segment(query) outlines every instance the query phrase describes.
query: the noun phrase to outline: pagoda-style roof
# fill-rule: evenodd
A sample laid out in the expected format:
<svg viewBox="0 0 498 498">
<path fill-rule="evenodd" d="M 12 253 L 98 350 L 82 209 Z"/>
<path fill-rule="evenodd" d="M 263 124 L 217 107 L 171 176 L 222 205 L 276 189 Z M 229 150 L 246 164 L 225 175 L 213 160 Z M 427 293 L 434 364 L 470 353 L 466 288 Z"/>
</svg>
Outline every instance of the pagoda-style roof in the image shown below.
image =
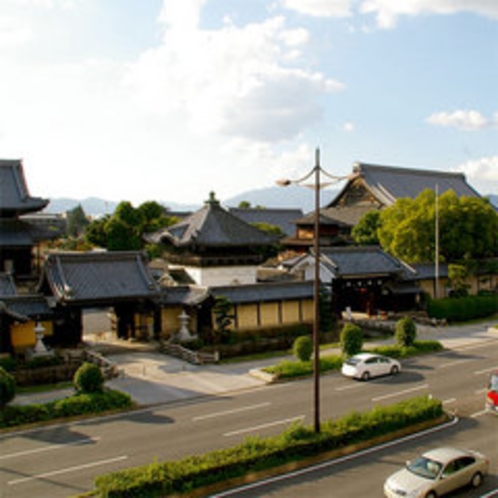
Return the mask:
<svg viewBox="0 0 498 498">
<path fill-rule="evenodd" d="M 45 227 L 26 222 L 16 218 L 4 218 L 0 220 L 0 247 L 29 247 L 40 241 L 49 240 L 57 237 L 60 233 Z"/>
<path fill-rule="evenodd" d="M 37 197 L 30 197 L 25 178 L 22 164 L 20 160 L 0 160 L 0 217 L 15 217 L 26 213 L 40 211 L 49 203 L 49 200 Z"/>
<path fill-rule="evenodd" d="M 276 242 L 276 238 L 251 225 L 224 209 L 211 193 L 209 199 L 202 208 L 174 225 L 160 230 L 148 236 L 148 240 L 155 243 L 169 243 L 178 248 L 189 248 L 194 251 L 201 248 L 216 249 L 242 248 L 267 246 Z"/>
<path fill-rule="evenodd" d="M 156 298 L 160 292 L 159 286 L 154 281 L 147 267 L 147 259 L 144 253 L 135 251 L 123 252 L 52 253 L 47 257 L 44 266 L 42 279 L 39 286 L 45 293 L 50 292 L 57 301 L 82 304 L 95 303 L 100 304 L 146 298 Z"/>
<path fill-rule="evenodd" d="M 435 190 L 436 186 L 440 195 L 449 190 L 453 190 L 457 196 L 481 197 L 479 193 L 468 184 L 463 173 L 435 171 L 360 163 L 356 163 L 353 167 L 353 174 L 337 196 L 326 207 L 336 207 L 344 203 L 345 197 L 354 185 L 362 184 L 373 197 L 372 204 L 377 203 L 382 207 L 386 207 L 395 203 L 398 198 L 415 198 L 423 191 L 427 189 Z"/>
</svg>

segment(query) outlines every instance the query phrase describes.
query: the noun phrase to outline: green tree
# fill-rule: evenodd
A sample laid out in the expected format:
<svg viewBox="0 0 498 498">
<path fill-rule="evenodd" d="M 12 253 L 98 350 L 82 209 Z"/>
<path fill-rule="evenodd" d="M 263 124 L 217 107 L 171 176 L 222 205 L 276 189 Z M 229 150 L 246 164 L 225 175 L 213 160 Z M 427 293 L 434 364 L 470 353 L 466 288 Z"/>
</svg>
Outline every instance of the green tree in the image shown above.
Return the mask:
<svg viewBox="0 0 498 498">
<path fill-rule="evenodd" d="M 303 362 L 310 361 L 313 350 L 313 342 L 310 336 L 300 336 L 294 341 L 293 348 L 293 355 L 299 360 Z"/>
<path fill-rule="evenodd" d="M 106 227 L 108 222 L 110 219 L 110 215 L 105 215 L 104 217 L 98 218 L 93 220 L 86 228 L 84 238 L 91 244 L 98 247 L 107 248 L 107 231 Z"/>
<path fill-rule="evenodd" d="M 67 232 L 69 236 L 74 237 L 79 237 L 84 233 L 85 229 L 90 223 L 80 203 L 79 205 L 71 210 L 67 211 L 66 215 L 67 223 Z"/>
<path fill-rule="evenodd" d="M 455 261 L 465 259 L 492 257 L 498 255 L 498 214 L 486 198 L 458 197 L 451 189 L 438 197 L 438 213 L 440 242 L 439 247 L 439 257 L 441 261 Z M 387 252 L 408 262 L 425 262 L 434 260 L 436 249 L 436 201 L 434 191 L 427 189 L 414 199 L 404 198 L 398 199 L 394 205 L 380 212 L 380 225 L 377 231 L 382 248 Z"/>
<path fill-rule="evenodd" d="M 379 209 L 374 211 L 370 211 L 365 214 L 354 227 L 352 231 L 352 236 L 355 243 L 359 245 L 379 245 L 379 240 L 377 232 L 380 225 L 380 213 Z"/>
<path fill-rule="evenodd" d="M 360 352 L 363 346 L 363 333 L 360 327 L 354 324 L 350 323 L 346 323 L 343 328 L 340 335 L 340 342 L 342 351 L 345 356 L 352 356 Z"/>
<path fill-rule="evenodd" d="M 112 215 L 94 221 L 86 228 L 85 237 L 87 241 L 100 247 L 104 247 L 110 250 L 138 250 L 146 247 L 151 254 L 158 255 L 160 250 L 150 245 L 146 246 L 143 235 L 173 224 L 178 220 L 174 217 L 168 216 L 166 208 L 154 201 L 146 201 L 136 208 L 128 201 L 120 202 Z"/>
<path fill-rule="evenodd" d="M 100 368 L 96 364 L 85 362 L 79 367 L 74 376 L 73 380 L 75 388 L 78 393 L 93 393 L 102 392 L 104 383 L 104 379 Z"/>
<path fill-rule="evenodd" d="M 248 201 L 244 200 L 239 202 L 238 208 L 243 209 L 247 209 L 251 208 L 251 203 Z"/>
<path fill-rule="evenodd" d="M 223 296 L 219 296 L 215 298 L 215 303 L 213 307 L 213 313 L 215 318 L 214 341 L 216 343 L 228 343 L 231 335 L 231 329 L 233 325 L 234 316 L 233 311 L 233 304 L 230 299 Z"/>
<path fill-rule="evenodd" d="M 415 323 L 411 317 L 405 316 L 396 322 L 395 331 L 395 337 L 396 341 L 400 346 L 404 347 L 408 347 L 413 346 L 416 338 L 417 331 Z"/>
<path fill-rule="evenodd" d="M 451 297 L 464 297 L 468 295 L 468 290 L 470 286 L 467 282 L 468 271 L 465 265 L 455 264 L 448 264 L 448 277 L 450 281 L 452 289 L 451 293 Z"/>
</svg>

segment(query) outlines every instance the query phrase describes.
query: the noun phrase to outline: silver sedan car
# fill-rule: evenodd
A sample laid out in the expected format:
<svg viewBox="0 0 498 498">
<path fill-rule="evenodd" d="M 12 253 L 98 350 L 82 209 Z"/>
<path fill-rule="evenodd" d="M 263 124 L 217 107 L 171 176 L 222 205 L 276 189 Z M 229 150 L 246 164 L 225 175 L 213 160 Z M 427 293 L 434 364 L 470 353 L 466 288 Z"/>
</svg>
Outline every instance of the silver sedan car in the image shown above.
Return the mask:
<svg viewBox="0 0 498 498">
<path fill-rule="evenodd" d="M 341 373 L 346 376 L 359 379 L 366 381 L 374 377 L 388 375 L 397 375 L 401 370 L 401 364 L 396 360 L 379 354 L 369 353 L 360 353 L 349 358 L 344 362 L 341 369 Z"/>
<path fill-rule="evenodd" d="M 389 498 L 436 498 L 466 486 L 478 487 L 482 482 L 489 469 L 489 460 L 483 455 L 475 451 L 444 447 L 428 451 L 412 461 L 407 463 L 406 467 L 390 476 L 384 483 L 384 495 Z"/>
</svg>

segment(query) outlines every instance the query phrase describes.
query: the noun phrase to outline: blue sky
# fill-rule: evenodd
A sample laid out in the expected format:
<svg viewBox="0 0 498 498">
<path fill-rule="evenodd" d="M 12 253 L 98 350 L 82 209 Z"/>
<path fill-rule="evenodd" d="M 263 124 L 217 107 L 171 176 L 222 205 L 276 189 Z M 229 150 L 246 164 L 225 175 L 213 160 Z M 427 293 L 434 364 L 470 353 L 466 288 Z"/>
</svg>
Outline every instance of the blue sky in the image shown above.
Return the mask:
<svg viewBox="0 0 498 498">
<path fill-rule="evenodd" d="M 32 196 L 85 198 L 93 195 L 112 200 L 201 203 L 213 189 L 221 200 L 254 188 L 272 186 L 279 177 L 299 178 L 314 165 L 314 148 L 320 147 L 322 167 L 338 176 L 349 174 L 355 161 L 422 169 L 464 172 L 469 183 L 484 195 L 498 192 L 498 0 L 481 0 L 133 0 L 1 0 L 0 11 L 0 158 L 22 158 Z"/>
</svg>

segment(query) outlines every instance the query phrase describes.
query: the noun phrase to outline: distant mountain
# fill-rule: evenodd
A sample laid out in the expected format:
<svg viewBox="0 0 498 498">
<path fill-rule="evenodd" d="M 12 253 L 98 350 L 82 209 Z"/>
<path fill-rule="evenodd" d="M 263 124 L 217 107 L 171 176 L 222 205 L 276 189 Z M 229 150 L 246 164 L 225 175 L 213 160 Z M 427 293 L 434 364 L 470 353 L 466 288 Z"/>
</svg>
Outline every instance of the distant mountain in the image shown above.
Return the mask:
<svg viewBox="0 0 498 498">
<path fill-rule="evenodd" d="M 249 202 L 252 207 L 261 206 L 267 208 L 289 208 L 300 209 L 305 213 L 312 211 L 315 207 L 315 203 L 314 190 L 292 185 L 286 188 L 278 187 L 270 187 L 261 189 L 251 190 L 230 198 L 222 202 L 226 207 L 237 207 L 241 202 L 245 201 Z M 338 189 L 324 189 L 320 191 L 320 207 L 328 204 L 338 193 Z"/>
<path fill-rule="evenodd" d="M 221 201 L 224 207 L 237 207 L 243 201 L 249 202 L 252 207 L 261 206 L 267 208 L 279 208 L 300 209 L 306 214 L 314 209 L 314 190 L 293 185 L 286 188 L 278 187 L 273 187 L 251 190 Z M 81 205 L 86 214 L 94 217 L 113 213 L 118 203 L 94 197 L 90 197 L 82 200 L 67 198 L 53 198 L 45 210 L 48 213 L 63 213 Z M 197 211 L 203 204 L 183 204 L 165 201 L 158 201 L 163 205 L 167 207 L 172 211 L 188 212 Z M 334 199 L 338 192 L 338 189 L 325 189 L 320 191 L 320 206 L 324 206 Z M 498 210 L 498 195 L 486 195 Z"/>
<path fill-rule="evenodd" d="M 252 190 L 221 201 L 222 205 L 226 207 L 236 207 L 243 201 L 249 202 L 252 207 L 260 206 L 268 208 L 279 208 L 300 209 L 306 213 L 314 209 L 314 190 L 295 186 L 290 186 L 286 188 L 274 187 Z M 88 216 L 95 217 L 113 213 L 119 202 L 93 197 L 89 197 L 81 200 L 69 198 L 53 198 L 45 210 L 46 213 L 64 213 L 80 205 Z M 203 205 L 183 204 L 165 201 L 158 201 L 172 211 L 195 211 Z M 323 206 L 332 200 L 337 195 L 337 190 L 325 189 L 320 192 L 320 205 Z"/>
</svg>

